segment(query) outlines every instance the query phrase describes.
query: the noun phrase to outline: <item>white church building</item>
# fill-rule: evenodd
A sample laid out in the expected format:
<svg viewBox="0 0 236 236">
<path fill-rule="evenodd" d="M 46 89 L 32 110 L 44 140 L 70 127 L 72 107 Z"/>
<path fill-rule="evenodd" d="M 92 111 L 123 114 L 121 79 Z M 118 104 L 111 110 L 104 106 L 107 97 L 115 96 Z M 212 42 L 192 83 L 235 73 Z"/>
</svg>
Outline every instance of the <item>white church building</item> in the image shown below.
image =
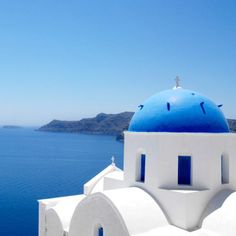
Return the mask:
<svg viewBox="0 0 236 236">
<path fill-rule="evenodd" d="M 178 81 L 173 89 L 163 91 L 152 96 L 139 106 L 130 123 L 128 131 L 124 132 L 124 166 L 123 171 L 115 166 L 114 159 L 110 165 L 84 185 L 84 193 L 80 195 L 49 199 L 39 200 L 39 236 L 165 236 L 169 235 L 178 236 L 236 236 L 236 134 L 230 133 L 227 122 L 221 110 L 221 105 L 217 105 L 208 98 L 197 92 L 180 88 Z"/>
</svg>

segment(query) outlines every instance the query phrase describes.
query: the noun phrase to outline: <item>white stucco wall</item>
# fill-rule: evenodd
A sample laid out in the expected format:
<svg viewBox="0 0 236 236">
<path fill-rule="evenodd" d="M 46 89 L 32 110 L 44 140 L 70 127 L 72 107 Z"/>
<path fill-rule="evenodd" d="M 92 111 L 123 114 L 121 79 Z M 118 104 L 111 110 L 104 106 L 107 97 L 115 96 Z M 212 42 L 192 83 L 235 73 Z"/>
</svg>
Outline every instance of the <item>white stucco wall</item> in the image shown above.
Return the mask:
<svg viewBox="0 0 236 236">
<path fill-rule="evenodd" d="M 232 193 L 224 202 L 221 208 L 218 209 L 205 218 L 202 225 L 202 229 L 206 229 L 211 231 L 215 233 L 216 235 L 229 236 L 235 236 L 236 234 L 236 193 Z"/>
<path fill-rule="evenodd" d="M 130 183 L 135 183 L 136 169 L 135 169 L 137 157 L 143 152 L 146 154 L 146 170 L 145 185 L 155 186 L 160 188 L 175 189 L 209 189 L 221 185 L 221 156 L 224 152 L 228 155 L 230 163 L 229 179 L 232 186 L 236 187 L 236 177 L 234 174 L 236 163 L 236 134 L 219 134 L 197 133 L 153 133 L 131 132 L 125 132 L 124 165 L 124 180 Z M 192 157 L 192 182 L 191 186 L 178 186 L 178 155 L 188 155 Z"/>
<path fill-rule="evenodd" d="M 84 236 L 90 236 L 92 235 L 97 236 L 94 232 L 99 224 L 104 230 L 104 235 L 120 236 L 133 235 L 151 230 L 158 227 L 161 227 L 168 224 L 168 223 L 162 211 L 153 199 L 144 191 L 138 188 L 125 188 L 123 189 L 111 190 L 93 194 L 89 196 L 78 205 L 72 218 L 70 227 L 69 236 L 76 236 L 80 234 Z"/>
<path fill-rule="evenodd" d="M 121 173 L 123 173 L 123 171 L 119 169 L 119 168 L 114 165 L 116 164 L 111 164 L 86 183 L 84 185 L 84 194 L 88 195 L 96 192 L 103 191 L 104 187 L 104 178 L 109 175 L 112 174 L 118 175 Z"/>
<path fill-rule="evenodd" d="M 94 193 L 94 194 L 87 196 L 76 208 L 73 216 L 71 222 L 69 232 L 69 236 L 76 236 L 80 235 L 87 236 L 98 236 L 97 229 L 100 227 L 104 227 L 105 235 L 122 236 L 129 236 L 127 228 L 122 218 L 117 210 L 109 200 L 107 197 L 100 193 Z"/>
<path fill-rule="evenodd" d="M 184 229 L 192 230 L 198 228 L 201 223 L 201 217 L 212 197 L 223 189 L 235 190 L 236 182 L 236 134 L 217 134 L 195 133 L 152 133 L 130 132 L 125 132 L 124 163 L 124 183 L 128 186 L 137 186 L 149 192 L 162 208 L 171 224 L 173 224 Z M 191 177 L 192 181 L 191 185 L 178 185 L 178 155 L 186 155 L 191 156 Z M 142 153 L 146 155 L 145 183 L 136 181 L 137 171 L 137 159 Z M 227 155 L 229 162 L 229 184 L 221 184 L 221 154 Z"/>
<path fill-rule="evenodd" d="M 212 231 L 214 224 L 220 224 L 220 217 L 230 213 L 229 217 L 235 217 L 230 211 L 234 209 L 236 198 L 230 198 L 227 211 L 217 211 L 227 196 L 221 193 L 236 191 L 236 134 L 176 133 L 147 133 L 125 132 L 124 161 L 124 172 L 114 166 L 109 166 L 84 185 L 85 195 L 81 195 L 77 203 L 73 197 L 44 200 L 39 201 L 39 236 L 61 236 L 63 232 L 72 236 L 96 236 L 95 229 L 102 226 L 108 236 L 153 235 L 159 233 L 176 232 L 176 235 L 186 235 L 191 233 L 168 225 L 167 218 L 169 223 L 183 229 L 195 230 L 203 224 L 203 229 L 195 231 L 192 235 L 217 235 L 216 231 Z M 178 185 L 178 155 L 186 155 L 191 156 L 191 185 Z M 145 183 L 136 181 L 137 174 L 140 170 L 137 165 L 137 159 L 142 153 L 146 155 Z M 221 184 L 221 157 L 222 153 L 226 158 L 226 163 L 223 167 L 227 172 L 227 162 L 229 167 L 228 176 L 229 184 Z M 234 229 L 230 231 L 222 231 L 221 228 L 227 228 L 227 222 L 218 228 L 220 232 L 236 232 L 231 219 L 228 226 Z"/>
<path fill-rule="evenodd" d="M 67 232 L 69 227 L 70 221 L 76 207 L 81 200 L 85 198 L 85 195 L 81 194 L 83 195 L 78 195 L 65 197 L 55 198 L 49 199 L 39 200 L 39 236 L 59 236 L 64 234 L 64 232 Z"/>
</svg>

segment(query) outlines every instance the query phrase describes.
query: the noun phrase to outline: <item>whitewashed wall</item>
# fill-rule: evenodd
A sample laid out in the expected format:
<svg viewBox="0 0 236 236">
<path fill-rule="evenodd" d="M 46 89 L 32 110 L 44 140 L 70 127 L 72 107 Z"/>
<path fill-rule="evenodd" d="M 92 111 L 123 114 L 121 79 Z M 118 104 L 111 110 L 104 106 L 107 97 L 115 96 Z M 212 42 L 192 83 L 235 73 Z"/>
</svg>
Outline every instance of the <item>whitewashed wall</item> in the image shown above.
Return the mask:
<svg viewBox="0 0 236 236">
<path fill-rule="evenodd" d="M 106 169 L 85 185 L 85 195 L 78 196 L 76 200 L 72 197 L 44 200 L 40 201 L 40 207 L 39 236 L 58 236 L 63 233 L 70 236 L 92 236 L 96 235 L 96 229 L 100 226 L 104 227 L 105 235 L 120 236 L 135 235 L 167 224 L 166 218 L 169 223 L 184 229 L 193 230 L 201 226 L 203 220 L 211 210 L 212 204 L 217 209 L 227 197 L 222 198 L 222 191 L 236 191 L 236 134 L 177 133 L 147 133 L 125 132 L 124 161 L 124 173 L 113 166 Z M 178 158 L 181 154 L 191 156 L 191 176 L 192 182 L 190 186 L 178 185 Z M 221 157 L 223 153 L 229 165 L 229 184 L 221 184 Z M 140 170 L 137 159 L 142 153 L 146 155 L 145 183 L 136 181 Z M 90 186 L 93 191 L 87 191 Z M 71 201 L 79 201 L 75 204 Z M 226 170 L 227 165 L 222 168 Z"/>
<path fill-rule="evenodd" d="M 236 170 L 236 134 L 232 134 L 180 133 L 153 133 L 131 132 L 125 132 L 124 166 L 124 180 L 130 183 L 136 183 L 136 164 L 137 158 L 142 152 L 146 154 L 146 170 L 145 185 L 156 186 L 157 188 L 176 189 L 190 189 L 197 190 L 210 189 L 221 185 L 221 156 L 223 153 L 228 155 L 230 164 L 229 179 L 232 186 L 236 187 L 236 176 L 234 173 Z M 192 157 L 192 171 L 191 175 L 192 182 L 191 186 L 178 185 L 178 155 L 188 155 Z"/>
</svg>

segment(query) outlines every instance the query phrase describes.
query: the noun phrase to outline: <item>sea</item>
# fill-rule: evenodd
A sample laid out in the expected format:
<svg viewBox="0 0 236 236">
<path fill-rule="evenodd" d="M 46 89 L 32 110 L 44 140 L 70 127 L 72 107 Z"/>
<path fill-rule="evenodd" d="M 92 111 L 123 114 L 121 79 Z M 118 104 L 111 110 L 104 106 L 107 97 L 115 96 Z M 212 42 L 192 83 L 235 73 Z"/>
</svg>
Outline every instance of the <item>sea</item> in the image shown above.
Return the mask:
<svg viewBox="0 0 236 236">
<path fill-rule="evenodd" d="M 116 165 L 122 169 L 123 164 L 123 143 L 116 141 L 114 136 L 62 133 L 39 132 L 34 128 L 18 128 L 12 129 L 0 128 L 0 236 L 38 236 L 38 204 L 36 200 L 71 195 L 81 194 L 83 190 L 83 184 L 106 167 L 111 164 L 111 158 L 114 154 Z"/>
</svg>

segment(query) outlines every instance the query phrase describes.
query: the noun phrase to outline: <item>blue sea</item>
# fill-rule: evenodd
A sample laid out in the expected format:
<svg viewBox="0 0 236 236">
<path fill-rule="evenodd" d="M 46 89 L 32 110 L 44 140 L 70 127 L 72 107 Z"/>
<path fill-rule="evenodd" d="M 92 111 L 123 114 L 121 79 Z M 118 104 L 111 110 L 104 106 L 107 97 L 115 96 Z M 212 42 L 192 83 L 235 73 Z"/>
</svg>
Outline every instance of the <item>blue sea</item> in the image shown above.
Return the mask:
<svg viewBox="0 0 236 236">
<path fill-rule="evenodd" d="M 83 184 L 111 163 L 111 157 L 113 154 L 116 158 L 116 163 L 119 167 L 123 167 L 123 144 L 115 140 L 115 137 L 110 136 L 58 133 L 39 132 L 32 128 L 8 129 L 1 128 L 0 131 L 0 236 L 37 236 L 38 232 L 38 199 L 50 198 L 60 196 L 73 195 L 82 193 Z"/>
</svg>

